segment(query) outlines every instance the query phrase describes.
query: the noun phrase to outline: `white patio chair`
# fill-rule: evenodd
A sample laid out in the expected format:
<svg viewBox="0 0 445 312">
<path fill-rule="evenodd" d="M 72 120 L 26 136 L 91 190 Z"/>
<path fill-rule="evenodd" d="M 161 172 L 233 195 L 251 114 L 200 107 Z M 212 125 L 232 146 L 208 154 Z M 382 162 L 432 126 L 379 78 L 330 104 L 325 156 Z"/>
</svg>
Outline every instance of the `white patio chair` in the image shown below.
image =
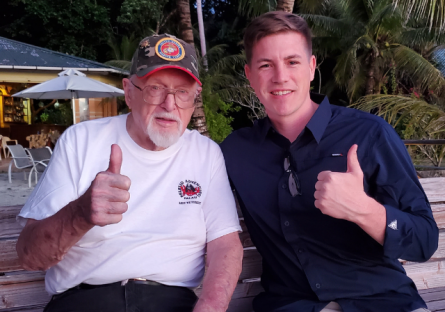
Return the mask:
<svg viewBox="0 0 445 312">
<path fill-rule="evenodd" d="M 7 142 L 15 142 L 15 145 L 19 144 L 17 140 L 12 140 L 8 137 L 4 136 L 1 139 L 1 146 L 5 157 L 6 159 L 9 155 L 10 154 L 8 149 L 6 148 L 9 146 Z M 8 151 L 8 156 L 7 154 Z"/>
<path fill-rule="evenodd" d="M 9 183 L 12 183 L 11 178 L 11 174 L 12 164 L 14 163 L 15 167 L 19 169 L 23 169 L 32 168 L 33 164 L 29 156 L 26 152 L 22 145 L 18 144 L 16 145 L 8 145 L 7 147 L 9 152 L 10 152 L 12 159 L 9 165 L 8 171 L 8 175 Z M 26 173 L 24 170 L 24 180 L 26 180 Z"/>
<path fill-rule="evenodd" d="M 29 187 L 31 187 L 31 183 L 32 175 L 33 171 L 35 174 L 35 181 L 37 185 L 38 179 L 37 174 L 39 173 L 43 173 L 47 166 L 50 160 L 52 153 L 52 151 L 50 147 L 43 147 L 41 148 L 29 149 L 25 148 L 26 152 L 28 153 L 30 158 L 33 165 L 31 170 L 29 174 Z"/>
</svg>

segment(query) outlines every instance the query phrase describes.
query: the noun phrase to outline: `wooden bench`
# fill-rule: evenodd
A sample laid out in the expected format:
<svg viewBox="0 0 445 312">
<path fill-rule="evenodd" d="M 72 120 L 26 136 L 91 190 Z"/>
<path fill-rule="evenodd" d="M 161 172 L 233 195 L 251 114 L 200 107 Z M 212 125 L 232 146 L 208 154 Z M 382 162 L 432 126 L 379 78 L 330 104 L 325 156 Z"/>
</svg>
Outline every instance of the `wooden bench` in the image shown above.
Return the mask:
<svg viewBox="0 0 445 312">
<path fill-rule="evenodd" d="M 0 207 L 0 311 L 41 312 L 50 298 L 44 288 L 44 272 L 28 272 L 20 269 L 15 248 L 16 242 L 21 229 L 15 219 L 22 206 L 14 206 L 12 207 Z M 440 230 L 439 239 L 439 248 L 428 262 L 423 263 L 403 262 L 408 275 L 412 278 L 430 309 L 435 312 L 445 312 L 445 178 L 429 178 L 420 180 L 431 203 L 434 216 Z M 261 258 L 252 243 L 241 216 L 240 220 L 244 231 L 240 236 L 244 249 L 243 269 L 229 307 L 229 312 L 252 312 L 251 303 L 255 295 L 262 291 L 260 283 L 261 267 Z M 196 293 L 200 294 L 200 288 Z"/>
</svg>

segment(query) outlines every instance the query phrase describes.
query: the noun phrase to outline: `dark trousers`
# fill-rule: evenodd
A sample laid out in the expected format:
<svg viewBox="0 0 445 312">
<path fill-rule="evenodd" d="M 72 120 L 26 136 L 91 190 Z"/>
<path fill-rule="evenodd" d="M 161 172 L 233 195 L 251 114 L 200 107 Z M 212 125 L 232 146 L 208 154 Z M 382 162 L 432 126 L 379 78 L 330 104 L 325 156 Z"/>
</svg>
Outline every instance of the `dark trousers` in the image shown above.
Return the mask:
<svg viewBox="0 0 445 312">
<path fill-rule="evenodd" d="M 125 286 L 121 286 L 120 282 L 104 285 L 95 286 L 82 284 L 57 295 L 54 295 L 51 300 L 45 308 L 44 312 L 57 312 L 61 311 L 66 312 L 97 311 L 110 312 L 191 312 L 198 298 L 193 291 L 184 287 L 168 286 L 160 284 L 154 285 L 150 285 L 129 281 Z"/>
</svg>

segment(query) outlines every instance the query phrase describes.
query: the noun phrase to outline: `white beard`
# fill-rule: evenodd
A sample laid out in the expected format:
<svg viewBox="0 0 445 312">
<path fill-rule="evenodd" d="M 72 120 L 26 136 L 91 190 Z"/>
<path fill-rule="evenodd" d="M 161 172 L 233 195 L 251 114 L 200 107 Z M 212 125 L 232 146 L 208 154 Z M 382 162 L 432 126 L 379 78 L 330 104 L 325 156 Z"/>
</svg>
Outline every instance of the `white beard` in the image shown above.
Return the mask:
<svg viewBox="0 0 445 312">
<path fill-rule="evenodd" d="M 150 139 L 157 147 L 166 148 L 174 144 L 178 141 L 181 136 L 182 122 L 178 116 L 166 112 L 162 113 L 153 114 L 150 119 L 148 125 L 146 129 L 146 133 Z M 155 118 L 162 118 L 175 120 L 177 123 L 177 127 L 176 131 L 163 131 L 163 129 L 160 129 L 154 125 L 155 121 Z"/>
</svg>

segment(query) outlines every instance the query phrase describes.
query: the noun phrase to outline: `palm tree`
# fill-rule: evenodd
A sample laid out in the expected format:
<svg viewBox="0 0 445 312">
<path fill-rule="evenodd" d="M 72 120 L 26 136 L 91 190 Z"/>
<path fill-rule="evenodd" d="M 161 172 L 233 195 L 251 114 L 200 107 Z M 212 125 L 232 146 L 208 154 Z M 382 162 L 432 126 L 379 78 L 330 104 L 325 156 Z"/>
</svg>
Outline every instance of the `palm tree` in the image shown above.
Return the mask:
<svg viewBox="0 0 445 312">
<path fill-rule="evenodd" d="M 285 11 L 291 13 L 293 12 L 293 9 L 295 0 L 278 0 L 276 10 L 279 11 Z"/>
<path fill-rule="evenodd" d="M 131 62 L 134 51 L 137 49 L 139 40 L 137 37 L 136 39 L 133 33 L 129 36 L 122 36 L 121 42 L 119 44 L 116 38 L 111 34 L 107 42 L 109 46 L 112 50 L 112 60 L 106 62 L 105 64 L 123 69 L 129 71 L 131 67 Z"/>
<path fill-rule="evenodd" d="M 425 27 L 416 20 L 406 20 L 401 13 L 390 0 L 341 0 L 337 1 L 321 1 L 322 5 L 316 13 L 300 14 L 311 24 L 314 35 L 314 49 L 318 56 L 325 58 L 335 56 L 336 64 L 333 73 L 337 84 L 346 90 L 351 103 L 363 95 L 380 93 L 391 67 L 396 66 L 399 78 L 411 80 L 413 84 L 420 86 L 422 92 L 428 91 L 431 87 L 438 95 L 445 91 L 445 80 L 429 59 L 436 46 L 445 43 L 445 35 L 435 28 L 429 34 L 425 36 Z"/>
<path fill-rule="evenodd" d="M 179 15 L 179 34 L 180 38 L 190 45 L 194 46 L 193 27 L 192 29 L 190 10 L 190 5 L 189 0 L 177 0 L 176 2 Z M 197 101 L 196 107 L 193 114 L 191 119 L 191 123 L 192 127 L 201 133 L 202 135 L 209 136 L 209 133 L 207 128 L 205 115 L 201 96 L 198 96 Z"/>
</svg>

